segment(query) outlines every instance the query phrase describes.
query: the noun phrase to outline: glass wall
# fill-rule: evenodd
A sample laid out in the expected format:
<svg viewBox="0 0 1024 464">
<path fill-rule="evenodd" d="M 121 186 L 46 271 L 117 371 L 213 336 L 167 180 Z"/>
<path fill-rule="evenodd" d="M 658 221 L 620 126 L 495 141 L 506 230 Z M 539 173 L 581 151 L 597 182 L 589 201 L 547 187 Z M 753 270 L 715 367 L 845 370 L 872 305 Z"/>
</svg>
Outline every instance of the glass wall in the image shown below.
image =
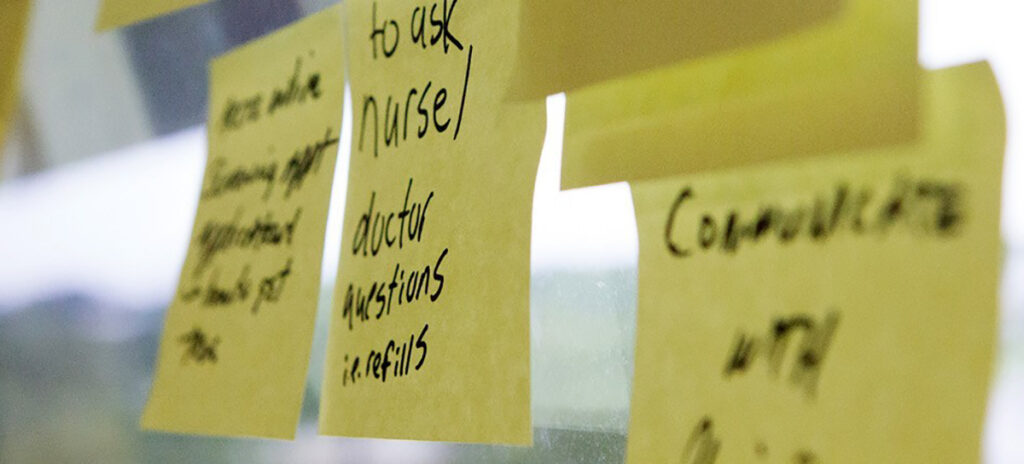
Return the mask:
<svg viewBox="0 0 1024 464">
<path fill-rule="evenodd" d="M 150 384 L 165 307 L 171 298 L 189 237 L 205 159 L 207 59 L 335 1 L 223 0 L 115 32 L 94 35 L 91 20 L 99 1 L 39 0 L 32 23 L 25 64 L 24 95 L 14 131 L 4 149 L 4 179 L 0 186 L 0 463 L 64 462 L 330 463 L 623 463 L 628 420 L 635 323 L 637 237 L 628 187 L 624 184 L 558 192 L 565 97 L 548 98 L 548 132 L 538 176 L 534 206 L 531 285 L 531 343 L 534 446 L 530 448 L 320 437 L 316 429 L 330 301 L 336 272 L 347 175 L 348 140 L 342 140 L 327 235 L 318 321 L 300 428 L 295 442 L 181 436 L 140 431 L 138 421 Z M 1011 124 L 1003 210 L 1005 251 L 1001 343 L 987 422 L 985 463 L 1024 463 L 1024 297 L 1024 60 L 1018 50 L 1024 39 L 1018 2 L 922 0 L 922 65 L 932 69 L 980 59 L 991 60 L 1002 85 Z M 351 110 L 346 108 L 344 134 L 351 131 Z"/>
</svg>

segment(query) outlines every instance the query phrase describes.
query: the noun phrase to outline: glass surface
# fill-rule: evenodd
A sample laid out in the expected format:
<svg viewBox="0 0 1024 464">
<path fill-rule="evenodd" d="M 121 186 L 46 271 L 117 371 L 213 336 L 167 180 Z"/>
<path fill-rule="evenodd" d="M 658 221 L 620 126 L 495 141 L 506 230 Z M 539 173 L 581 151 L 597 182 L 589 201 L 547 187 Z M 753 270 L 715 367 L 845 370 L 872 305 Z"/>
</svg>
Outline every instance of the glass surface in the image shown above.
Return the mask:
<svg viewBox="0 0 1024 464">
<path fill-rule="evenodd" d="M 0 463 L 84 462 L 309 463 L 622 463 L 625 452 L 635 323 L 637 237 L 628 187 L 622 184 L 558 192 L 564 96 L 548 98 L 548 134 L 538 176 L 534 211 L 531 286 L 532 397 L 535 445 L 531 448 L 320 437 L 315 433 L 330 304 L 340 242 L 340 222 L 347 176 L 348 139 L 342 140 L 326 243 L 320 307 L 301 424 L 295 442 L 181 436 L 139 431 L 138 419 L 148 392 L 165 308 L 173 292 L 191 229 L 205 155 L 206 59 L 334 1 L 224 0 L 112 33 L 93 36 L 91 18 L 99 1 L 39 0 L 30 36 L 20 120 L 5 150 L 5 180 L 0 185 Z M 1024 65 L 1018 49 L 1024 38 L 1018 2 L 922 0 L 922 63 L 931 69 L 983 58 L 991 59 L 1003 88 L 1011 125 L 1003 207 L 1005 247 L 1001 345 L 987 422 L 985 463 L 1024 463 L 1024 244 L 1024 111 Z M 346 107 L 344 134 L 351 134 L 351 111 Z"/>
</svg>

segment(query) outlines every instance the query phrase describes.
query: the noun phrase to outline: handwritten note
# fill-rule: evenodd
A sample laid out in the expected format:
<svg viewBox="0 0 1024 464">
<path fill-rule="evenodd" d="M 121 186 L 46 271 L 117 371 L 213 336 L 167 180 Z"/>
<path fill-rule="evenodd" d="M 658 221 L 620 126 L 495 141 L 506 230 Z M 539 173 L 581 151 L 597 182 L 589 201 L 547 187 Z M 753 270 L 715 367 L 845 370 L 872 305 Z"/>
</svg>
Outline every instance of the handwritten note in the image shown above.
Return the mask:
<svg viewBox="0 0 1024 464">
<path fill-rule="evenodd" d="M 519 51 L 512 93 L 514 97 L 538 97 L 576 89 L 602 81 L 775 38 L 821 22 L 840 11 L 844 0 L 721 0 L 712 2 L 691 0 L 642 0 L 625 3 L 615 0 L 523 0 L 521 26 L 522 44 Z"/>
<path fill-rule="evenodd" d="M 206 3 L 211 0 L 102 0 L 102 2 L 96 24 L 96 29 L 100 31 L 122 27 L 167 14 L 172 12 Z"/>
<path fill-rule="evenodd" d="M 145 428 L 175 432 L 292 438 L 299 418 L 319 290 L 326 217 L 338 147 L 344 87 L 341 9 L 333 7 L 219 58 L 212 63 L 208 158 L 193 234 L 177 292 L 167 314 L 153 387 L 142 421 Z"/>
<path fill-rule="evenodd" d="M 567 99 L 566 130 L 562 172 L 563 189 L 627 180 L 637 180 L 737 166 L 752 163 L 903 143 L 916 137 L 918 124 L 917 1 L 849 0 L 837 19 L 769 43 L 570 92 Z"/>
<path fill-rule="evenodd" d="M 996 332 L 998 271 L 1000 266 L 999 207 L 1005 124 L 998 89 L 987 65 L 977 64 L 928 74 L 923 83 L 925 114 L 921 140 L 916 144 L 725 173 L 655 181 L 633 185 L 640 235 L 639 288 L 637 344 L 627 462 L 752 463 L 977 462 Z"/>
<path fill-rule="evenodd" d="M 349 65 L 355 120 L 339 276 L 335 291 L 320 419 L 321 433 L 346 436 L 518 444 L 531 443 L 529 360 L 529 255 L 532 195 L 545 126 L 544 102 L 504 103 L 512 72 L 516 46 L 518 2 L 438 1 L 434 2 L 354 0 L 348 2 Z"/>
<path fill-rule="evenodd" d="M 3 148 L 9 122 L 18 100 L 18 80 L 20 60 L 30 7 L 30 0 L 9 0 L 0 5 L 0 161 L 2 161 Z"/>
</svg>

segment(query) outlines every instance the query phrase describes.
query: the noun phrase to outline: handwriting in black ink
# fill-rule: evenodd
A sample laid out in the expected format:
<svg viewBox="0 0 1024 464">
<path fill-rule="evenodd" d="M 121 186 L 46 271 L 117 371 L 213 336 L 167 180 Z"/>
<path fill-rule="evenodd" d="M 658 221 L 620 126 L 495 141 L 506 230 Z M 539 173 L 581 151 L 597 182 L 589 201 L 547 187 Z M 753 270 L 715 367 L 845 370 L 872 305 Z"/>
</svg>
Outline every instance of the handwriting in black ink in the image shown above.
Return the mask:
<svg viewBox="0 0 1024 464">
<path fill-rule="evenodd" d="M 725 378 L 746 373 L 757 359 L 763 359 L 773 376 L 778 376 L 783 368 L 791 338 L 796 334 L 802 335 L 790 373 L 789 381 L 795 386 L 800 387 L 806 397 L 813 398 L 816 394 L 818 382 L 824 362 L 839 322 L 839 313 L 830 311 L 820 323 L 809 316 L 801 314 L 789 317 L 781 317 L 776 319 L 766 335 L 753 335 L 742 332 L 738 333 L 733 347 L 730 351 L 723 374 Z"/>
<path fill-rule="evenodd" d="M 212 339 L 207 335 L 198 327 L 194 327 L 192 330 L 180 336 L 178 340 L 186 349 L 182 358 L 182 362 L 186 363 L 191 360 L 199 364 L 208 362 L 212 364 L 216 363 L 218 359 L 216 350 L 220 341 L 219 337 L 213 337 Z"/>
<path fill-rule="evenodd" d="M 704 416 L 690 433 L 683 451 L 681 463 L 686 464 L 712 464 L 716 462 L 721 446 L 721 441 L 715 435 L 713 422 L 710 417 Z"/>
<path fill-rule="evenodd" d="M 688 186 L 681 189 L 668 213 L 664 233 L 664 242 L 669 253 L 676 258 L 687 258 L 697 251 L 703 252 L 718 251 L 731 255 L 737 253 L 745 243 L 752 246 L 773 239 L 783 246 L 800 238 L 822 244 L 843 231 L 853 236 L 862 236 L 869 233 L 890 234 L 897 230 L 943 239 L 956 236 L 965 217 L 962 201 L 964 188 L 959 183 L 898 174 L 884 194 L 875 185 L 865 185 L 855 188 L 841 181 L 828 193 L 819 193 L 807 201 L 791 206 L 768 204 L 759 206 L 755 212 L 745 213 L 734 207 L 723 214 L 708 212 L 695 216 L 685 216 L 681 213 L 698 196 L 693 187 Z M 688 239 L 685 232 L 688 228 L 692 233 Z M 681 226 L 686 223 L 693 224 L 689 228 Z"/>
</svg>

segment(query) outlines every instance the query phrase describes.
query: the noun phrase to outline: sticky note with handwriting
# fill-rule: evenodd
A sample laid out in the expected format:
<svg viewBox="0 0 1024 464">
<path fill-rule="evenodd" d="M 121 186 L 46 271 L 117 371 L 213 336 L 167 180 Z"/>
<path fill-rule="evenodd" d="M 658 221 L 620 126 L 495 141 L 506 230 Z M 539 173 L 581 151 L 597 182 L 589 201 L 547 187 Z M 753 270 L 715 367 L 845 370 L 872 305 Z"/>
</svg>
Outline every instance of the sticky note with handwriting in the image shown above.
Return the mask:
<svg viewBox="0 0 1024 464">
<path fill-rule="evenodd" d="M 730 172 L 636 183 L 633 187 L 640 237 L 637 344 L 627 456 L 630 463 L 677 462 L 692 464 L 747 462 L 837 463 L 894 462 L 909 463 L 978 462 L 988 384 L 995 346 L 1000 259 L 999 220 L 1001 170 L 1005 144 L 1005 122 L 998 89 L 986 64 L 975 64 L 927 74 L 921 83 L 924 109 L 921 140 L 913 144 Z"/>
<path fill-rule="evenodd" d="M 170 13 L 179 10 L 209 2 L 211 0 L 102 0 L 96 23 L 96 29 L 100 31 L 122 27 Z"/>
<path fill-rule="evenodd" d="M 3 148 L 9 122 L 18 100 L 19 91 L 18 86 L 19 67 L 30 8 L 30 0 L 9 0 L 0 5 L 0 161 L 2 161 Z"/>
<path fill-rule="evenodd" d="M 917 1 L 849 0 L 836 18 L 771 42 L 585 88 L 568 94 L 562 176 L 563 189 L 628 180 L 637 180 L 739 166 L 752 163 L 911 142 L 916 136 L 918 124 Z"/>
<path fill-rule="evenodd" d="M 344 58 L 341 8 L 334 6 L 214 60 L 211 66 L 211 91 L 208 128 L 209 152 L 193 233 L 176 294 L 167 313 L 154 382 L 142 420 L 143 428 L 184 433 L 292 438 L 300 415 L 319 293 L 326 217 L 338 148 L 344 89 Z"/>
<path fill-rule="evenodd" d="M 528 444 L 533 439 L 530 410 L 529 287 L 532 196 L 545 127 L 545 102 L 507 103 L 504 99 L 511 77 L 516 45 L 517 2 L 448 1 L 437 2 L 349 0 L 348 4 L 349 70 L 355 119 L 339 273 L 335 290 L 320 417 L 321 434 L 348 436 L 486 443 Z"/>
<path fill-rule="evenodd" d="M 511 96 L 515 98 L 533 98 L 576 89 L 602 81 L 769 40 L 819 23 L 840 11 L 845 0 L 725 0 L 709 1 L 687 0 L 635 0 L 627 3 L 617 0 L 523 0 L 521 17 L 521 41 Z"/>
</svg>

